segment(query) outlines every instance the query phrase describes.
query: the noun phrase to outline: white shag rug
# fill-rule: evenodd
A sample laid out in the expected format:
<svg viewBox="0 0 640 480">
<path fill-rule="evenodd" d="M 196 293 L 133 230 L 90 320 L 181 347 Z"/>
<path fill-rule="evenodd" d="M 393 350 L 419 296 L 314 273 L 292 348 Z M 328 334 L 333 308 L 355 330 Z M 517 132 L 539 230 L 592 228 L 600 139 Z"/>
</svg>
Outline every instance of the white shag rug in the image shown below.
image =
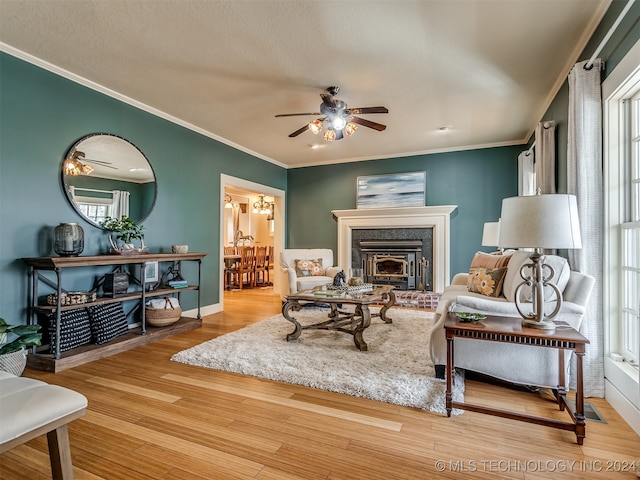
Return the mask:
<svg viewBox="0 0 640 480">
<path fill-rule="evenodd" d="M 172 361 L 311 387 L 446 414 L 445 394 L 446 382 L 436 378 L 430 356 L 430 334 L 434 321 L 434 314 L 420 311 L 392 308 L 386 314 L 394 322 L 387 325 L 377 317 L 373 318 L 370 327 L 365 330 L 363 336 L 368 346 L 368 351 L 357 351 L 352 335 L 337 331 L 305 330 L 298 339 L 288 342 L 285 335 L 294 331 L 294 325 L 280 314 L 185 350 L 174 355 Z M 304 326 L 326 320 L 328 309 L 308 308 L 291 314 Z M 453 395 L 454 401 L 463 401 L 464 379 L 462 374 L 456 374 Z M 462 410 L 454 409 L 452 414 L 461 414 Z M 372 313 L 380 310 L 372 307 Z"/>
</svg>

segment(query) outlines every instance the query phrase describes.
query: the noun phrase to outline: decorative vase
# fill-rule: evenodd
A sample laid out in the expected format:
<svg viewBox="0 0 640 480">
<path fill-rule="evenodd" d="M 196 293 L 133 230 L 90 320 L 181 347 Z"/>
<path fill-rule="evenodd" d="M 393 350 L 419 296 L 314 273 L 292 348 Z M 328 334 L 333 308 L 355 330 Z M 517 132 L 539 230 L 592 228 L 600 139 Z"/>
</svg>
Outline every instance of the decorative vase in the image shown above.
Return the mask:
<svg viewBox="0 0 640 480">
<path fill-rule="evenodd" d="M 26 366 L 26 352 L 24 348 L 13 352 L 0 355 L 0 371 L 4 371 L 13 374 L 17 376 L 21 376 Z"/>
<path fill-rule="evenodd" d="M 60 223 L 54 230 L 54 239 L 53 248 L 56 254 L 63 256 L 78 256 L 84 250 L 84 232 L 81 226 L 76 223 Z"/>
</svg>

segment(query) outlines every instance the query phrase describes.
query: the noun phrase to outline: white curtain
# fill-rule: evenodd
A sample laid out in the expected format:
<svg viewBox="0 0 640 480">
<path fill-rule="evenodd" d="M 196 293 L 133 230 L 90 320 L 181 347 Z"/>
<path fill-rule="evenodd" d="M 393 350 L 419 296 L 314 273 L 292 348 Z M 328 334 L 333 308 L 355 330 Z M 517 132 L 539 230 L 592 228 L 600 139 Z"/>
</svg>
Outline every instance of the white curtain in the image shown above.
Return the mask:
<svg viewBox="0 0 640 480">
<path fill-rule="evenodd" d="M 535 188 L 540 189 L 540 193 L 545 194 L 552 194 L 556 193 L 556 170 L 555 121 L 546 121 L 538 124 L 536 128 L 535 137 L 535 171 L 536 173 Z"/>
<path fill-rule="evenodd" d="M 582 242 L 582 249 L 569 251 L 569 261 L 573 269 L 593 276 L 596 280 L 581 328 L 581 333 L 590 340 L 584 359 L 584 391 L 586 397 L 604 397 L 604 365 L 603 290 L 602 286 L 603 266 L 603 187 L 602 136 L 601 62 L 598 58 L 590 70 L 585 70 L 586 61 L 578 63 L 574 66 L 569 75 L 569 103 L 567 169 L 567 192 L 576 195 L 578 207 Z"/>
<path fill-rule="evenodd" d="M 535 194 L 535 172 L 534 155 L 532 151 L 527 150 L 520 153 L 518 157 L 518 196 L 529 196 Z"/>
<path fill-rule="evenodd" d="M 128 191 L 112 190 L 112 203 L 111 212 L 110 216 L 118 219 L 124 216 L 129 216 L 129 202 L 130 194 Z"/>
</svg>

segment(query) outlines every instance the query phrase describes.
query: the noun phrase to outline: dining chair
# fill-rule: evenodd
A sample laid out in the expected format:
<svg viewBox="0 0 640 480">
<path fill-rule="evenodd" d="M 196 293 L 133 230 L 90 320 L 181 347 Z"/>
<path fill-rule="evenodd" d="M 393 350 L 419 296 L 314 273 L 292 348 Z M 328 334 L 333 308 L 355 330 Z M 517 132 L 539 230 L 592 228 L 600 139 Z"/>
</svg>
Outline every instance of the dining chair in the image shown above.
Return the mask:
<svg viewBox="0 0 640 480">
<path fill-rule="evenodd" d="M 232 279 L 236 279 L 239 290 L 243 288 L 245 274 L 246 276 L 246 282 L 249 287 L 254 286 L 254 271 L 255 251 L 255 247 L 239 247 L 240 260 L 231 268 Z"/>
<path fill-rule="evenodd" d="M 268 285 L 268 251 L 266 246 L 261 246 L 256 248 L 255 260 L 254 269 L 254 287 L 259 283 L 263 285 Z"/>
</svg>

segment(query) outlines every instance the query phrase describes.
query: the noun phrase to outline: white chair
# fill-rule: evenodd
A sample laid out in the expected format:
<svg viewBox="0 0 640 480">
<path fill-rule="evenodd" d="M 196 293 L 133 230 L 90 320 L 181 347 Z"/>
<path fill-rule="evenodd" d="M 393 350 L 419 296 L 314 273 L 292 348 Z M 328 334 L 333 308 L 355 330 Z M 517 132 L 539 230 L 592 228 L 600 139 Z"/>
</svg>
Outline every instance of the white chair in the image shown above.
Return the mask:
<svg viewBox="0 0 640 480">
<path fill-rule="evenodd" d="M 87 398 L 80 393 L 55 385 L 50 385 L 42 381 L 21 377 L 5 372 L 0 371 L 0 443 L 0 454 L 43 434 L 47 435 L 52 476 L 53 480 L 65 480 L 73 478 L 73 469 L 67 427 L 68 423 L 85 415 L 87 404 Z"/>
<path fill-rule="evenodd" d="M 287 275 L 287 279 L 283 282 L 282 295 L 282 300 L 286 302 L 286 296 L 292 293 L 309 289 L 318 286 L 333 282 L 334 276 L 343 269 L 333 265 L 333 251 L 330 249 L 284 249 L 280 255 L 280 259 L 281 271 Z M 312 264 L 310 269 L 306 273 L 301 267 L 309 266 Z"/>
</svg>

